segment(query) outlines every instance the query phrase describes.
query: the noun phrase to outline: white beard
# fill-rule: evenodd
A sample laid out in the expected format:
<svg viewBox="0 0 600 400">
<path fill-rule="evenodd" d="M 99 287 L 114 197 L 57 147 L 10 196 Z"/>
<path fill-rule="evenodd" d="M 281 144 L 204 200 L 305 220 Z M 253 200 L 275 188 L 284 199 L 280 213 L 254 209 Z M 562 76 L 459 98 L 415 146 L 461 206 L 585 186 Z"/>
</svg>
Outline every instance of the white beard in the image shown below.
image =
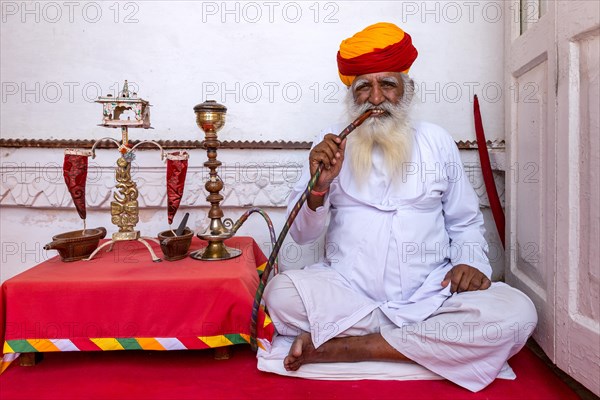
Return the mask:
<svg viewBox="0 0 600 400">
<path fill-rule="evenodd" d="M 403 165 L 411 160 L 413 141 L 413 134 L 411 124 L 408 116 L 414 92 L 414 85 L 409 77 L 403 77 L 404 85 L 404 96 L 395 106 L 387 101 L 376 107 L 388 112 L 389 116 L 369 118 L 348 137 L 348 146 L 349 160 L 358 184 L 362 186 L 369 177 L 372 167 L 372 156 L 374 148 L 378 146 L 382 151 L 384 158 L 384 166 L 393 183 L 399 181 L 398 177 L 402 175 Z M 347 111 L 353 121 L 370 108 L 375 108 L 369 102 L 362 105 L 355 105 L 352 90 L 349 89 L 345 99 Z"/>
</svg>

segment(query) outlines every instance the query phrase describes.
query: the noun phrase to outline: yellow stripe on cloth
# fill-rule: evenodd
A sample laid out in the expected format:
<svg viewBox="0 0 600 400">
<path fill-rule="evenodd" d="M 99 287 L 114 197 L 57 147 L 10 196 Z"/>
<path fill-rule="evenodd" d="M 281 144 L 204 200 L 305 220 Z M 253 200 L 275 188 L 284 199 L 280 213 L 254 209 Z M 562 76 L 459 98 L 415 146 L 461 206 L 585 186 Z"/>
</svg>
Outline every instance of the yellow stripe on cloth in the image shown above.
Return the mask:
<svg viewBox="0 0 600 400">
<path fill-rule="evenodd" d="M 4 344 L 3 349 L 3 353 L 6 354 L 11 353 L 15 353 L 14 349 L 9 345 L 8 341 L 5 341 Z"/>
<path fill-rule="evenodd" d="M 61 351 L 57 346 L 48 339 L 27 339 L 27 342 L 39 352 L 57 352 Z"/>
<path fill-rule="evenodd" d="M 124 350 L 123 346 L 114 338 L 91 338 L 89 339 L 104 351 L 117 350 Z"/>
<path fill-rule="evenodd" d="M 232 345 L 233 343 L 228 338 L 223 335 L 216 335 L 218 336 L 202 337 L 198 337 L 198 338 L 210 347 L 212 348 Z"/>
<path fill-rule="evenodd" d="M 163 346 L 154 338 L 136 338 L 136 340 L 142 349 L 147 350 L 165 350 L 164 346 Z"/>
<path fill-rule="evenodd" d="M 272 323 L 272 321 L 269 316 L 269 315 L 265 313 L 265 317 L 263 325 L 263 328 L 267 326 Z"/>
<path fill-rule="evenodd" d="M 258 270 L 256 271 L 264 272 L 267 262 L 266 262 L 262 264 L 256 268 Z"/>
</svg>

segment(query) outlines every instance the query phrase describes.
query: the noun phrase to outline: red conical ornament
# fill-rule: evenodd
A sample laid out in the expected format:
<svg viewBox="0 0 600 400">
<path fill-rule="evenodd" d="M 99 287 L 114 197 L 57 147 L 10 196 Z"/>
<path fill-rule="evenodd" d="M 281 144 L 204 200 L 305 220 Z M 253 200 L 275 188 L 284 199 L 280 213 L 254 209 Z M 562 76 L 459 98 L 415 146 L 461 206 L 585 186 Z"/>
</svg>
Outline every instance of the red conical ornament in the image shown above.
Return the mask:
<svg viewBox="0 0 600 400">
<path fill-rule="evenodd" d="M 189 154 L 184 151 L 179 151 L 170 153 L 166 154 L 167 162 L 167 174 L 166 178 L 167 194 L 167 200 L 168 222 L 171 226 L 174 217 L 180 205 L 183 194 L 188 165 Z"/>
<path fill-rule="evenodd" d="M 86 183 L 88 168 L 88 159 L 91 154 L 89 150 L 66 149 L 65 152 L 63 167 L 63 176 L 67 187 L 73 200 L 73 202 L 81 219 L 86 220 L 86 205 L 85 201 L 86 189 Z"/>
</svg>

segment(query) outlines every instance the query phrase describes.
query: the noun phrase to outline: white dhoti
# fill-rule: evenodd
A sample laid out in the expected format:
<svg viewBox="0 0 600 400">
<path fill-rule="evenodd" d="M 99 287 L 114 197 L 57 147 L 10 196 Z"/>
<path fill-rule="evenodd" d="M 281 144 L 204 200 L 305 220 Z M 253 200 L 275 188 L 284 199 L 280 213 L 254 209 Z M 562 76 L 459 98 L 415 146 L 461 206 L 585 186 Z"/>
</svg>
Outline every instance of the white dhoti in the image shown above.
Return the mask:
<svg viewBox="0 0 600 400">
<path fill-rule="evenodd" d="M 537 315 L 533 304 L 529 298 L 519 291 L 503 283 L 493 283 L 488 290 L 458 293 L 447 298 L 435 312 L 421 322 L 405 323 L 399 326 L 392 322 L 383 311 L 385 304 L 375 302 L 332 278 L 332 271 L 296 270 L 282 273 L 272 279 L 265 289 L 264 298 L 278 333 L 287 336 L 296 335 L 302 331 L 310 332 L 316 347 L 333 337 L 358 336 L 379 332 L 390 345 L 409 359 L 451 381 L 472 391 L 481 390 L 496 378 L 509 358 L 518 352 L 524 345 L 537 323 Z M 322 291 L 326 284 L 327 292 L 304 293 L 297 288 L 315 287 Z M 301 279 L 305 284 L 295 285 Z M 312 280 L 316 285 L 309 285 Z M 327 299 L 320 302 L 320 297 Z"/>
<path fill-rule="evenodd" d="M 533 304 L 524 294 L 502 283 L 494 283 L 488 290 L 451 294 L 450 287 L 442 288 L 440 283 L 453 267 L 463 264 L 476 269 L 490 279 L 492 271 L 487 255 L 488 246 L 484 236 L 483 217 L 479 209 L 479 198 L 470 184 L 453 138 L 443 128 L 427 123 L 414 123 L 413 128 L 413 144 L 410 159 L 399 176 L 389 175 L 382 148 L 375 146 L 372 152 L 372 168 L 366 181 L 360 185 L 351 165 L 344 162 L 338 176 L 332 181 L 322 206 L 313 210 L 305 204 L 298 213 L 289 233 L 299 245 L 314 243 L 325 232 L 325 253 L 322 260 L 301 270 L 286 271 L 274 278 L 266 287 L 264 298 L 277 331 L 291 337 L 302 331 L 310 332 L 315 348 L 334 337 L 357 336 L 379 332 L 392 347 L 418 364 L 472 391 L 480 390 L 496 378 L 508 359 L 521 349 L 536 325 L 537 317 Z M 306 162 L 300 179 L 293 188 L 287 209 L 291 213 L 310 180 L 310 168 Z M 325 133 L 339 130 L 327 129 L 313 143 L 320 143 Z"/>
</svg>

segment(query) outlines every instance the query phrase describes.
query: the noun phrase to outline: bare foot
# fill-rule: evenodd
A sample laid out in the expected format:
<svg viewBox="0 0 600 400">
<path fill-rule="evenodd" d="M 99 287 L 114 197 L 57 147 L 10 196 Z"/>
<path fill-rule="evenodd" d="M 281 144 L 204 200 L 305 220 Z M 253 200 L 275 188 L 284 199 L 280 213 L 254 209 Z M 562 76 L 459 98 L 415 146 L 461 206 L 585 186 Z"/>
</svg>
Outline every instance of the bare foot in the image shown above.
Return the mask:
<svg viewBox="0 0 600 400">
<path fill-rule="evenodd" d="M 284 360 L 284 368 L 289 371 L 297 371 L 302 364 L 310 362 L 310 356 L 315 350 L 310 333 L 304 332 L 297 336 L 293 342 L 287 357 Z"/>
<path fill-rule="evenodd" d="M 324 343 L 317 349 L 314 347 L 310 333 L 304 332 L 296 337 L 284 362 L 285 369 L 289 371 L 297 371 L 303 364 L 314 363 L 343 362 L 376 361 L 410 361 L 406 356 L 396 350 L 390 345 L 385 340 L 379 333 L 369 334 L 364 336 L 346 337 L 340 337 L 332 339 Z"/>
</svg>

